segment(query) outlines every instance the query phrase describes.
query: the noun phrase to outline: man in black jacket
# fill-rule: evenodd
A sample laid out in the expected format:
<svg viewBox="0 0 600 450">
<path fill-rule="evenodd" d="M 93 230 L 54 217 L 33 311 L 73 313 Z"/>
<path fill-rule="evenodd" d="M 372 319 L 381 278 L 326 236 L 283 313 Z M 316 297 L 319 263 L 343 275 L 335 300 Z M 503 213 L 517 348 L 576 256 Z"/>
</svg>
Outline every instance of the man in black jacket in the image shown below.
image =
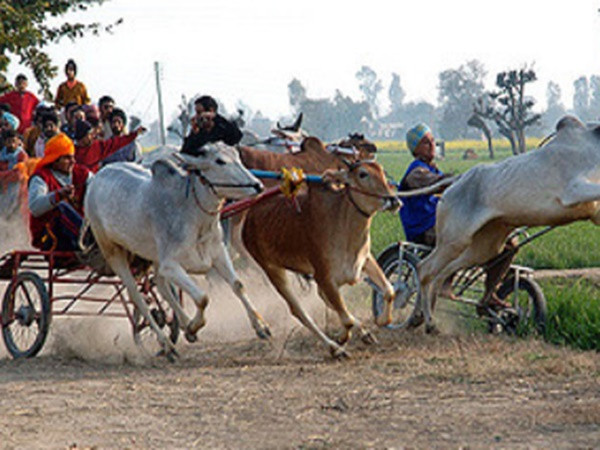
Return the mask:
<svg viewBox="0 0 600 450">
<path fill-rule="evenodd" d="M 242 134 L 236 124 L 229 121 L 217 113 L 218 106 L 215 100 L 209 96 L 201 96 L 195 102 L 196 116 L 192 118 L 192 131 L 184 140 L 181 152 L 196 156 L 200 148 L 207 143 L 211 143 L 221 141 L 229 145 L 234 145 L 240 142 Z"/>
</svg>

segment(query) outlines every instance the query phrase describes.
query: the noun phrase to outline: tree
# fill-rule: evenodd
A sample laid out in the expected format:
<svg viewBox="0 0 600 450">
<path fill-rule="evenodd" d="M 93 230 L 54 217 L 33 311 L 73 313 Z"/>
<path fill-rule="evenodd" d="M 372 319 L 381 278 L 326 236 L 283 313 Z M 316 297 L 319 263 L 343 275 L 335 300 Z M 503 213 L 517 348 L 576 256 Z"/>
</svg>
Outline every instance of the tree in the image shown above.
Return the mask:
<svg viewBox="0 0 600 450">
<path fill-rule="evenodd" d="M 531 98 L 525 96 L 525 88 L 527 84 L 537 79 L 535 72 L 531 69 L 523 68 L 523 69 L 497 73 L 496 84 L 499 90 L 486 94 L 480 98 L 474 107 L 474 113 L 484 118 L 493 120 L 496 124 L 500 133 L 508 139 L 514 154 L 524 153 L 526 149 L 525 138 L 525 129 L 539 122 L 541 115 L 532 112 L 535 101 Z"/>
<path fill-rule="evenodd" d="M 300 106 L 303 101 L 307 99 L 306 89 L 298 79 L 294 78 L 288 85 L 288 92 L 290 105 L 291 105 L 295 112 L 299 112 Z"/>
<path fill-rule="evenodd" d="M 400 76 L 396 73 L 392 73 L 392 80 L 388 92 L 388 100 L 389 98 L 392 113 L 398 112 L 402 107 L 405 97 L 405 92 L 400 83 Z"/>
<path fill-rule="evenodd" d="M 484 78 L 486 74 L 484 66 L 477 60 L 472 60 L 456 69 L 445 70 L 439 74 L 439 88 L 438 100 L 440 112 L 440 118 L 438 126 L 441 137 L 448 140 L 467 137 L 469 133 L 468 121 L 473 111 L 473 105 L 484 92 Z"/>
<path fill-rule="evenodd" d="M 574 81 L 573 106 L 574 113 L 582 120 L 584 121 L 588 119 L 589 105 L 589 101 L 590 97 L 589 88 L 587 77 L 582 76 Z"/>
<path fill-rule="evenodd" d="M 379 116 L 378 97 L 383 88 L 382 82 L 377 76 L 376 72 L 368 66 L 362 66 L 360 70 L 355 75 L 359 82 L 359 88 L 363 95 L 365 100 L 370 106 L 373 116 L 377 117 Z"/>
<path fill-rule="evenodd" d="M 111 32 L 114 26 L 122 22 L 122 18 L 106 27 L 98 23 L 83 24 L 79 23 L 65 22 L 54 25 L 55 18 L 74 11 L 87 11 L 91 6 L 103 4 L 104 0 L 0 0 L 0 92 L 8 87 L 6 81 L 6 73 L 12 57 L 18 57 L 20 63 L 30 68 L 46 96 L 50 95 L 49 87 L 50 81 L 57 73 L 57 67 L 53 65 L 49 56 L 43 49 L 50 44 L 57 43 L 65 37 L 74 40 L 89 33 L 97 35 L 102 31 Z"/>
<path fill-rule="evenodd" d="M 561 88 L 557 83 L 550 81 L 547 86 L 546 92 L 547 108 L 543 115 L 543 128 L 548 132 L 553 131 L 558 121 L 565 115 L 566 111 L 561 99 Z"/>
</svg>

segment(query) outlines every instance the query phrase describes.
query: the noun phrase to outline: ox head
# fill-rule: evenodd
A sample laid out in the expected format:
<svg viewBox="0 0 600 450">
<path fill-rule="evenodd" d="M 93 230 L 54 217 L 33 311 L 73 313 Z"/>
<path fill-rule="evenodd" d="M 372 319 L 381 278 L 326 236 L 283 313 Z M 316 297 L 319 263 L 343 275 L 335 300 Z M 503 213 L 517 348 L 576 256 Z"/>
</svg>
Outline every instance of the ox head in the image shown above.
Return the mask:
<svg viewBox="0 0 600 450">
<path fill-rule="evenodd" d="M 286 126 L 282 126 L 278 121 L 276 128 L 271 130 L 274 135 L 280 138 L 292 141 L 293 142 L 300 142 L 309 135 L 305 131 L 301 129 L 301 125 L 303 117 L 303 113 L 300 113 L 293 125 Z"/>
<path fill-rule="evenodd" d="M 360 160 L 352 163 L 347 163 L 347 169 L 336 171 L 326 171 L 323 176 L 324 181 L 330 185 L 333 189 L 338 190 L 344 189 L 354 206 L 364 215 L 370 216 L 380 210 L 385 210 L 394 211 L 398 210 L 401 204 L 388 182 L 382 167 L 376 162 L 372 160 Z"/>
<path fill-rule="evenodd" d="M 260 193 L 264 188 L 261 182 L 248 171 L 242 164 L 238 152 L 235 148 L 222 143 L 216 143 L 203 146 L 196 156 L 178 153 L 177 158 L 182 164 L 184 169 L 188 171 L 198 182 L 208 188 L 219 198 L 238 199 Z"/>
</svg>

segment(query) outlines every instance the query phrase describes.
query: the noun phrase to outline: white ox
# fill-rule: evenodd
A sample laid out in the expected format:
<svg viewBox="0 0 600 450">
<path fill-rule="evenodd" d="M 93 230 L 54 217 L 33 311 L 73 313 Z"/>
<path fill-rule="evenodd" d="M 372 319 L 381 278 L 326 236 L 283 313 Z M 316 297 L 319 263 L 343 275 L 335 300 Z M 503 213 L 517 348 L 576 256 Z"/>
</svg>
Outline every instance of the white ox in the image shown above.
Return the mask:
<svg viewBox="0 0 600 450">
<path fill-rule="evenodd" d="M 419 301 L 426 323 L 426 330 L 430 332 L 435 329 L 431 317 L 431 308 L 446 279 L 461 269 L 484 263 L 499 254 L 509 233 L 519 226 L 563 225 L 580 220 L 591 220 L 595 225 L 600 225 L 600 128 L 589 130 L 578 120 L 572 117 L 565 117 L 558 123 L 556 136 L 542 148 L 490 165 L 478 165 L 464 174 L 444 192 L 438 205 L 436 229 L 437 243 L 433 252 L 420 264 L 418 269 L 421 286 Z"/>
<path fill-rule="evenodd" d="M 223 242 L 218 213 L 224 198 L 237 199 L 255 194 L 262 190 L 262 184 L 242 166 L 236 149 L 223 144 L 212 144 L 204 147 L 204 151 L 197 157 L 185 157 L 186 166 L 183 170 L 171 161 L 160 160 L 153 164 L 151 171 L 133 163 L 116 163 L 108 166 L 97 173 L 89 187 L 85 200 L 86 215 L 101 251 L 113 271 L 122 279 L 131 299 L 155 332 L 167 356 L 174 354 L 173 346 L 149 313 L 147 305 L 138 291 L 128 263 L 133 254 L 153 263 L 158 291 L 171 305 L 180 323 L 184 326 L 186 338 L 195 342 L 197 331 L 205 324 L 204 311 L 209 299 L 187 273 L 202 274 L 213 268 L 224 278 L 244 304 L 256 333 L 261 337 L 269 337 L 270 330 L 245 295 L 243 286 L 235 272 Z M 171 282 L 190 295 L 197 308 L 196 316 L 190 321 L 168 287 Z"/>
</svg>

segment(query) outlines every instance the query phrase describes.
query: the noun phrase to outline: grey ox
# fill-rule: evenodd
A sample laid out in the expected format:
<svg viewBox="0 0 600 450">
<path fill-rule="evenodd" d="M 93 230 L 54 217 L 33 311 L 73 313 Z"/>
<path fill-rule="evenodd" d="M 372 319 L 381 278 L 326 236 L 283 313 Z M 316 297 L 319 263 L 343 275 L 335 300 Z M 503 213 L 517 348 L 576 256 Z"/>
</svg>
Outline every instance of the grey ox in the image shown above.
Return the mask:
<svg viewBox="0 0 600 450">
<path fill-rule="evenodd" d="M 245 294 L 243 286 L 235 272 L 223 242 L 218 216 L 224 198 L 237 199 L 259 193 L 263 187 L 259 180 L 244 168 L 235 149 L 224 144 L 211 144 L 204 147 L 204 151 L 197 157 L 181 155 L 185 162 L 183 169 L 171 161 L 163 160 L 156 161 L 149 170 L 133 163 L 117 163 L 108 166 L 97 173 L 89 187 L 85 200 L 86 215 L 101 251 L 112 270 L 120 277 L 127 289 L 130 297 L 143 316 L 150 324 L 167 356 L 174 354 L 173 344 L 156 324 L 138 290 L 128 262 L 133 254 L 153 263 L 159 293 L 170 303 L 179 321 L 184 327 L 186 338 L 190 341 L 196 340 L 196 333 L 205 324 L 204 311 L 209 299 L 188 274 L 204 274 L 212 268 L 228 283 L 243 303 L 256 333 L 261 337 L 269 337 L 270 331 Z M 197 308 L 196 316 L 190 320 L 168 287 L 171 282 L 191 296 Z"/>
<path fill-rule="evenodd" d="M 509 233 L 517 227 L 526 226 L 561 225 L 580 220 L 589 220 L 600 226 L 600 128 L 588 129 L 575 117 L 565 117 L 558 123 L 556 136 L 542 148 L 490 165 L 479 165 L 469 170 L 445 191 L 438 205 L 436 229 L 437 242 L 434 250 L 418 267 L 421 289 L 419 299 L 420 307 L 414 310 L 422 309 L 427 331 L 435 331 L 431 316 L 431 308 L 446 279 L 461 269 L 484 263 L 499 254 Z M 418 316 L 414 316 L 415 324 L 420 321 Z"/>
</svg>

